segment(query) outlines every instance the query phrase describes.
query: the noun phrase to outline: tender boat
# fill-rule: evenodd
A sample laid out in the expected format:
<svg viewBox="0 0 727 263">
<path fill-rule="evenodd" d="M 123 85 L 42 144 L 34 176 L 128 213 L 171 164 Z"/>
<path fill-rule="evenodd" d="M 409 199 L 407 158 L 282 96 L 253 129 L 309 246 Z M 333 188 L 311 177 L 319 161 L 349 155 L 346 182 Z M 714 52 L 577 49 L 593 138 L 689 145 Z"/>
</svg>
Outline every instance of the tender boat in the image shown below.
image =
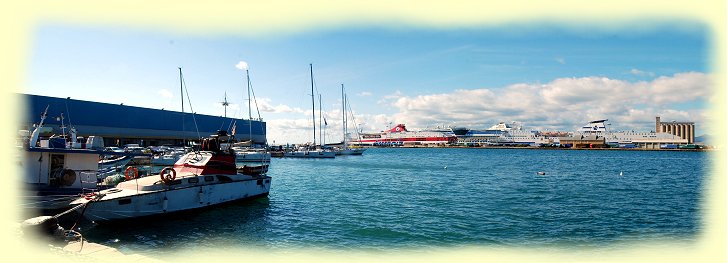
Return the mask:
<svg viewBox="0 0 727 263">
<path fill-rule="evenodd" d="M 206 207 L 228 202 L 267 196 L 270 190 L 271 178 L 263 173 L 250 175 L 238 172 L 235 162 L 235 155 L 230 150 L 221 150 L 220 145 L 230 138 L 223 130 L 211 137 L 203 139 L 200 150 L 191 152 L 185 155 L 171 167 L 164 168 L 157 176 L 147 176 L 119 183 L 116 187 L 84 196 L 75 200 L 72 205 L 86 204 L 86 208 L 77 210 L 85 217 L 94 221 L 103 221 L 125 219 L 164 214 Z"/>
<path fill-rule="evenodd" d="M 98 163 L 99 170 L 104 170 L 110 168 L 123 167 L 127 165 L 131 160 L 133 156 L 124 155 L 126 156 L 108 155 L 104 155 L 104 157 L 99 160 Z"/>
<path fill-rule="evenodd" d="M 187 152 L 182 148 L 178 149 L 170 149 L 166 151 L 162 154 L 153 156 L 150 160 L 150 164 L 154 166 L 169 166 L 174 164 Z"/>
<path fill-rule="evenodd" d="M 261 162 L 268 163 L 270 162 L 271 154 L 265 149 L 258 148 L 240 147 L 232 147 L 233 150 L 236 156 L 236 162 Z"/>
</svg>

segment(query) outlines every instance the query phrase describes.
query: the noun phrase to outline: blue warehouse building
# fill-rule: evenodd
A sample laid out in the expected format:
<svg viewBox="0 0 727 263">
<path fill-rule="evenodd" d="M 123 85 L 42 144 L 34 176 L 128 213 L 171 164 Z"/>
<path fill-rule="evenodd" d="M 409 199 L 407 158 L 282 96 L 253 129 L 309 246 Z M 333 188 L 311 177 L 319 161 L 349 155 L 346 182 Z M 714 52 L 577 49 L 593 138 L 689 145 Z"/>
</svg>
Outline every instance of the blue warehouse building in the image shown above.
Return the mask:
<svg viewBox="0 0 727 263">
<path fill-rule="evenodd" d="M 22 99 L 26 104 L 26 110 L 21 129 L 32 130 L 33 125 L 40 122 L 41 115 L 48 106 L 48 116 L 45 121 L 44 127 L 50 127 L 42 134 L 48 136 L 52 133 L 60 135 L 62 132 L 61 121 L 67 129 L 71 125 L 76 128 L 79 136 L 103 136 L 105 146 L 120 146 L 126 144 L 135 143 L 144 146 L 153 146 L 169 144 L 176 145 L 182 145 L 184 140 L 193 141 L 198 141 L 200 137 L 206 137 L 220 130 L 226 130 L 230 134 L 234 123 L 235 129 L 235 138 L 242 141 L 251 140 L 257 144 L 264 144 L 266 140 L 266 123 L 261 120 L 248 120 L 179 112 L 173 111 L 112 104 L 34 95 L 21 94 Z M 62 113 L 63 119 L 59 118 Z"/>
</svg>

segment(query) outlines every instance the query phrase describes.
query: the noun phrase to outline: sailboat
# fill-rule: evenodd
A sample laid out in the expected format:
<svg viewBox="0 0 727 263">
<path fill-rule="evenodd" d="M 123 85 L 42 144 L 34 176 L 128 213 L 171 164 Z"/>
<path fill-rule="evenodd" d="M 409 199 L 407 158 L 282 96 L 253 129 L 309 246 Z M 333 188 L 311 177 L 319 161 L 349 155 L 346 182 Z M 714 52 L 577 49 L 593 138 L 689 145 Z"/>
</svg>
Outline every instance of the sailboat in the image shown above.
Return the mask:
<svg viewBox="0 0 727 263">
<path fill-rule="evenodd" d="M 342 121 L 343 137 L 342 148 L 336 149 L 336 155 L 362 155 L 366 148 L 352 148 L 348 146 L 348 142 L 347 121 L 346 109 L 347 103 L 347 98 L 345 95 L 344 86 L 345 85 L 341 84 L 342 104 Z"/>
<path fill-rule="evenodd" d="M 311 93 L 313 113 L 313 142 L 312 146 L 302 146 L 295 150 L 291 151 L 285 152 L 283 156 L 285 157 L 304 158 L 335 158 L 335 152 L 322 149 L 318 147 L 316 143 L 315 120 L 315 99 L 314 94 L 313 71 L 312 64 L 310 64 L 311 88 Z"/>
<path fill-rule="evenodd" d="M 262 165 L 252 165 L 246 164 L 241 168 L 247 173 L 256 173 L 256 171 L 267 171 L 267 165 L 270 161 L 271 153 L 264 148 L 253 148 L 252 131 L 252 125 L 251 106 L 252 102 L 251 93 L 251 87 L 250 83 L 249 70 L 245 68 L 247 79 L 248 107 L 248 113 L 249 141 L 235 143 L 232 148 L 234 151 L 236 156 L 235 161 L 238 163 L 262 163 Z M 234 135 L 234 127 L 233 129 L 233 137 Z"/>
</svg>

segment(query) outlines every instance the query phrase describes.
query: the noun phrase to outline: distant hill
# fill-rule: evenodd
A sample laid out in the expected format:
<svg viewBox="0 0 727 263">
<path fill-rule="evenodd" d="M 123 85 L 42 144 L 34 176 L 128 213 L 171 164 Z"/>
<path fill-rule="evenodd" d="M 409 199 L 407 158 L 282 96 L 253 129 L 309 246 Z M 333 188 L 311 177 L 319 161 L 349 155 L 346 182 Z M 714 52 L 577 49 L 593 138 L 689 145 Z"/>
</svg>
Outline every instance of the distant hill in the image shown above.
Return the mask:
<svg viewBox="0 0 727 263">
<path fill-rule="evenodd" d="M 710 135 L 706 134 L 703 135 L 694 137 L 695 143 L 705 144 L 706 145 L 710 145 L 711 140 Z"/>
</svg>

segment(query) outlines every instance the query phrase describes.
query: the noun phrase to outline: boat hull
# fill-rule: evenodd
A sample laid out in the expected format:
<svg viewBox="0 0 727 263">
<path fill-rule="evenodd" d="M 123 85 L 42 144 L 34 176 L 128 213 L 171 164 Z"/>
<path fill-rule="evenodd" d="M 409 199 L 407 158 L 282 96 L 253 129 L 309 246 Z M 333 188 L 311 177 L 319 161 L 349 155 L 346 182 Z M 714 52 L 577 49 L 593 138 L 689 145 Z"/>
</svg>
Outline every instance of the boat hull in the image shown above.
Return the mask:
<svg viewBox="0 0 727 263">
<path fill-rule="evenodd" d="M 351 155 L 362 155 L 363 153 L 366 149 L 364 148 L 349 148 L 351 149 L 347 149 L 341 150 L 336 152 L 336 155 L 344 155 L 342 156 Z"/>
<path fill-rule="evenodd" d="M 335 158 L 336 155 L 335 152 L 323 151 L 295 151 L 291 152 L 287 152 L 282 156 L 284 157 L 297 158 Z"/>
<path fill-rule="evenodd" d="M 87 219 L 95 221 L 107 221 L 152 216 L 197 209 L 229 202 L 268 196 L 271 178 L 267 176 L 257 178 L 228 182 L 180 188 L 172 188 L 164 190 L 106 199 L 91 202 L 82 213 Z"/>
<path fill-rule="evenodd" d="M 235 161 L 239 163 L 240 162 L 269 162 L 271 157 L 271 154 L 266 152 L 261 152 L 259 153 L 236 153 Z"/>
</svg>

